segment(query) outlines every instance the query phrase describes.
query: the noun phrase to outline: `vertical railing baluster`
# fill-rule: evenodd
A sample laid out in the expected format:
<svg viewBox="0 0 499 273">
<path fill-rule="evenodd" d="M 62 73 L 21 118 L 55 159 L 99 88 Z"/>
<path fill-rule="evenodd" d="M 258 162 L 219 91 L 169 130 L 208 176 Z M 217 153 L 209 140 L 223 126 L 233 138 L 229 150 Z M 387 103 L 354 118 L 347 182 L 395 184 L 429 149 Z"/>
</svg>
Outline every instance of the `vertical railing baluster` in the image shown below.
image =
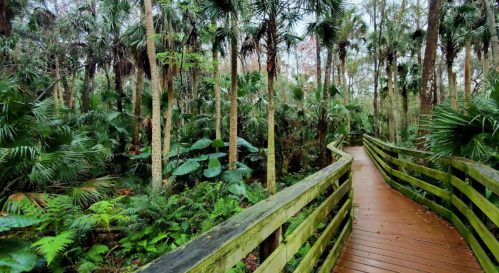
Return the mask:
<svg viewBox="0 0 499 273">
<path fill-rule="evenodd" d="M 470 199 L 469 201 L 469 205 L 470 209 L 474 212 L 482 223 L 486 226 L 487 226 L 487 218 L 485 214 L 479 207 L 474 204 L 474 202 Z M 469 185 L 474 189 L 480 194 L 483 196 L 487 195 L 486 194 L 486 190 L 485 186 L 468 175 Z M 477 238 L 481 237 L 474 230 L 474 236 Z"/>
</svg>

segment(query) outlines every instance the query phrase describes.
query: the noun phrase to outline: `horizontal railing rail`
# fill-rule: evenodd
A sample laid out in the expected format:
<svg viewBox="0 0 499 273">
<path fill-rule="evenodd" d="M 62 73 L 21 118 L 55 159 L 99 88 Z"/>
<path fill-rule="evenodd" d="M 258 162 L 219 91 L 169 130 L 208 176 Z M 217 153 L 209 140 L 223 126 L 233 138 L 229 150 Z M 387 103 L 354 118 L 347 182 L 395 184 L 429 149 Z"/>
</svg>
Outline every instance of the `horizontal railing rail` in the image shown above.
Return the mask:
<svg viewBox="0 0 499 273">
<path fill-rule="evenodd" d="M 330 272 L 336 261 L 344 245 L 352 227 L 353 215 L 353 195 L 351 169 L 353 157 L 339 149 L 343 146 L 344 137 L 340 136 L 337 140 L 327 146 L 336 160 L 332 164 L 316 173 L 247 209 L 194 239 L 188 243 L 142 267 L 136 272 L 173 272 L 177 273 L 188 272 L 225 272 L 231 268 L 250 252 L 260 246 L 260 265 L 256 272 L 279 272 L 285 268 L 286 264 L 331 213 L 335 207 L 339 208 L 333 218 L 298 266 L 294 272 L 308 272 L 315 266 L 332 239 L 336 238 L 335 243 L 322 264 L 318 272 Z M 320 195 L 325 193 L 330 195 L 290 234 L 281 239 L 280 235 L 283 224 Z"/>
<path fill-rule="evenodd" d="M 398 147 L 364 134 L 364 146 L 376 166 L 387 183 L 407 196 L 427 207 L 452 223 L 468 243 L 486 272 L 498 272 L 497 261 L 499 261 L 499 242 L 497 238 L 498 234 L 493 234 L 493 229 L 499 228 L 499 208 L 487 199 L 492 195 L 499 195 L 499 172 L 485 165 L 462 158 L 454 157 L 446 157 L 434 158 L 432 153 L 418 150 Z M 424 195 L 406 188 L 403 184 L 409 184 L 416 188 L 430 193 L 434 196 L 433 200 Z M 427 167 L 430 160 L 441 165 L 448 171 L 443 171 Z M 399 158 L 400 155 L 413 158 L 415 162 Z M 419 179 L 407 173 L 411 172 L 418 173 Z M 440 183 L 428 183 L 432 179 Z"/>
</svg>

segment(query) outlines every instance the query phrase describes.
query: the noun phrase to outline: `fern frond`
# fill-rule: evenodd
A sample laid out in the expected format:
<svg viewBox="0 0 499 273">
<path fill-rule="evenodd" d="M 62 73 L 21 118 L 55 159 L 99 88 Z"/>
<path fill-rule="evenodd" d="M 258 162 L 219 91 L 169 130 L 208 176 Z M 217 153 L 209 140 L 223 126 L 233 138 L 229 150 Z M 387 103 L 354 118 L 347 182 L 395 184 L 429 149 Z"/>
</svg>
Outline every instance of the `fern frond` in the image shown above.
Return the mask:
<svg viewBox="0 0 499 273">
<path fill-rule="evenodd" d="M 60 254 L 65 251 L 68 246 L 74 242 L 73 240 L 74 234 L 72 231 L 66 231 L 54 237 L 52 236 L 48 236 L 41 239 L 34 243 L 33 243 L 31 247 L 35 247 L 37 253 L 41 255 L 47 260 L 47 264 L 49 264 Z"/>
</svg>

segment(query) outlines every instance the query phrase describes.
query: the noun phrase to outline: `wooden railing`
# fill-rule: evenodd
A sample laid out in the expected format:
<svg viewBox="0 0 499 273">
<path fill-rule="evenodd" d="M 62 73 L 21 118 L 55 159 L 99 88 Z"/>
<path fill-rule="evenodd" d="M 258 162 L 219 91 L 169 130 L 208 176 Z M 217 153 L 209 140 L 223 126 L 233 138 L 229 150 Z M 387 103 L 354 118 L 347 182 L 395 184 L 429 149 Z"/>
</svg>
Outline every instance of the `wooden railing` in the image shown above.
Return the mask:
<svg viewBox="0 0 499 273">
<path fill-rule="evenodd" d="M 351 133 L 347 135 L 346 140 L 347 146 L 362 146 L 363 144 L 363 133 Z"/>
<path fill-rule="evenodd" d="M 499 172 L 482 164 L 461 158 L 453 157 L 443 157 L 435 159 L 429 152 L 397 147 L 364 134 L 364 146 L 380 173 L 391 186 L 416 201 L 427 207 L 452 223 L 468 243 L 486 272 L 498 272 L 497 261 L 499 261 L 499 243 L 497 239 L 497 227 L 499 227 L 499 208 L 489 201 L 491 195 L 499 195 Z M 443 171 L 427 167 L 427 166 L 438 164 Z M 417 191 L 411 190 L 404 186 L 409 184 Z M 431 194 L 420 194 L 424 191 Z"/>
<path fill-rule="evenodd" d="M 225 272 L 231 268 L 250 252 L 260 246 L 260 265 L 256 272 L 279 272 L 284 269 L 287 263 L 332 211 L 336 207 L 340 208 L 298 266 L 294 272 L 308 272 L 315 266 L 332 239 L 336 238 L 335 243 L 318 271 L 322 273 L 330 272 L 338 257 L 344 245 L 352 227 L 353 215 L 352 203 L 353 199 L 351 168 L 353 157 L 337 148 L 342 146 L 344 140 L 342 136 L 328 146 L 336 161 L 327 167 L 308 177 L 298 183 L 259 203 L 233 217 L 172 252 L 166 254 L 141 268 L 136 272 L 173 272 L 177 273 L 190 272 Z M 287 221 L 318 196 L 328 194 L 327 198 L 290 234 L 281 239 L 281 228 Z"/>
</svg>

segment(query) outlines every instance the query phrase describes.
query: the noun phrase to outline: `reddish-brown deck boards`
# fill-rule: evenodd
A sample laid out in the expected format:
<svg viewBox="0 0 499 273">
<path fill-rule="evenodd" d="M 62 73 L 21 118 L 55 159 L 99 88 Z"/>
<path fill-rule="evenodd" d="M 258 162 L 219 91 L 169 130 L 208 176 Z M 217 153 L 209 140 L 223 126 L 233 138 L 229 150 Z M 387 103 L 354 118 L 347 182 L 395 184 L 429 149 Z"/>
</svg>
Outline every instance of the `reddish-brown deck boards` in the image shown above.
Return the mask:
<svg viewBox="0 0 499 273">
<path fill-rule="evenodd" d="M 347 147 L 345 151 L 354 156 L 353 166 L 354 210 L 355 217 L 352 232 L 343 251 L 332 272 L 433 272 L 483 272 L 477 260 L 468 246 L 459 233 L 451 224 L 432 213 L 389 186 L 379 173 L 369 157 L 363 147 Z"/>
</svg>

